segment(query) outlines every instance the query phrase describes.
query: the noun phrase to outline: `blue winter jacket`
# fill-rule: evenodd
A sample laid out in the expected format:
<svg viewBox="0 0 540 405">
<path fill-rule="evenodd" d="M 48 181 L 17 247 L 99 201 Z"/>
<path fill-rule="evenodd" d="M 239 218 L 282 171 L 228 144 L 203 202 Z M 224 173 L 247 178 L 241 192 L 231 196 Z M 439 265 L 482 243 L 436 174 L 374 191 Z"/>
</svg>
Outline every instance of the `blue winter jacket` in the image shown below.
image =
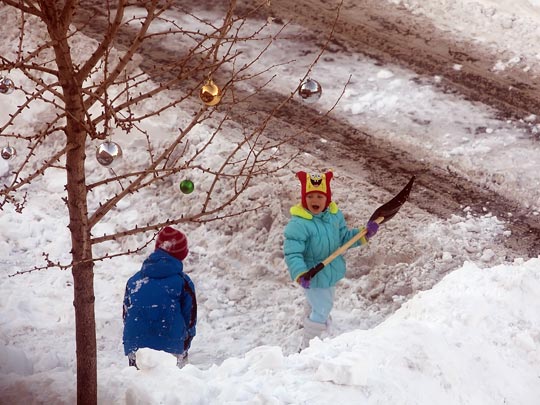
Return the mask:
<svg viewBox="0 0 540 405">
<path fill-rule="evenodd" d="M 140 348 L 150 348 L 176 354 L 181 353 L 190 348 L 191 340 L 196 335 L 197 308 L 194 284 L 189 277 L 183 273 L 183 263 L 161 249 L 157 249 L 144 262 L 140 271 L 133 275 L 127 282 L 124 300 L 124 330 L 123 335 L 124 351 L 126 355 Z"/>
<path fill-rule="evenodd" d="M 291 218 L 284 231 L 284 255 L 292 280 L 297 281 L 300 276 L 311 268 L 324 260 L 337 249 L 357 234 L 360 229 L 348 229 L 343 215 L 335 203 L 331 202 L 328 208 L 320 214 L 314 215 L 299 204 L 290 209 Z M 346 270 L 346 265 L 344 257 L 340 255 L 321 270 L 311 281 L 310 288 L 325 288 L 333 286 L 344 277 Z M 368 242 L 364 237 L 351 246 L 355 247 Z"/>
</svg>

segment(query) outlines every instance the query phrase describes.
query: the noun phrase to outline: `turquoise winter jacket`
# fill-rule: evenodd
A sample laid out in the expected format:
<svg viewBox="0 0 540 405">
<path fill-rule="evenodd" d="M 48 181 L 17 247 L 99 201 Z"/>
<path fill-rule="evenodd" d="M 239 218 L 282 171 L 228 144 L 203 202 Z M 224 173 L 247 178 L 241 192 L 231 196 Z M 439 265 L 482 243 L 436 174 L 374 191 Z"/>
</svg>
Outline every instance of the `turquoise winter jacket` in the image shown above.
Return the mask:
<svg viewBox="0 0 540 405">
<path fill-rule="evenodd" d="M 357 234 L 360 229 L 348 229 L 343 214 L 334 202 L 331 202 L 328 208 L 320 214 L 314 215 L 299 204 L 290 209 L 291 218 L 284 231 L 284 255 L 292 280 L 297 281 L 300 276 L 311 268 L 324 260 L 337 249 Z M 310 288 L 327 288 L 333 286 L 344 277 L 346 270 L 346 265 L 344 257 L 340 255 L 320 271 L 311 281 Z M 364 237 L 351 246 L 354 247 L 366 244 L 368 240 Z"/>
</svg>

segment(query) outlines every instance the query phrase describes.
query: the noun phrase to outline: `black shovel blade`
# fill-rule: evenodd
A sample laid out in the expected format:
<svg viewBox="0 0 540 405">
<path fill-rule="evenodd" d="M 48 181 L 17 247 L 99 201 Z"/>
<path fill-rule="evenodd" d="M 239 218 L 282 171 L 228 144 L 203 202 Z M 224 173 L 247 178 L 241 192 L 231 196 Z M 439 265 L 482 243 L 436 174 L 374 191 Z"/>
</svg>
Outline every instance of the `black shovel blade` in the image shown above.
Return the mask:
<svg viewBox="0 0 540 405">
<path fill-rule="evenodd" d="M 374 212 L 370 218 L 370 221 L 374 221 L 379 218 L 383 218 L 379 225 L 387 221 L 393 217 L 399 210 L 408 198 L 414 182 L 416 176 L 412 176 L 412 177 L 406 186 L 391 200 L 378 208 Z"/>
</svg>

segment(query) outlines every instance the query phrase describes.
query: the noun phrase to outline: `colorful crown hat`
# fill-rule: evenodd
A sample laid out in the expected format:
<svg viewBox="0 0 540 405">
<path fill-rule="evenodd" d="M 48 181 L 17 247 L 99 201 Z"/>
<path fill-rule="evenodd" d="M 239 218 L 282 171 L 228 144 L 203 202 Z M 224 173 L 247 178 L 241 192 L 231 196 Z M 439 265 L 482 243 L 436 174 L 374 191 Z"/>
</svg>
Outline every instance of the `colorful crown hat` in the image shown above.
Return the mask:
<svg viewBox="0 0 540 405">
<path fill-rule="evenodd" d="M 300 181 L 301 185 L 301 198 L 302 206 L 307 209 L 306 195 L 312 192 L 318 192 L 326 195 L 327 199 L 325 209 L 326 209 L 332 200 L 330 182 L 333 177 L 333 173 L 329 171 L 323 174 L 309 174 L 303 171 L 301 171 L 296 174 Z"/>
</svg>

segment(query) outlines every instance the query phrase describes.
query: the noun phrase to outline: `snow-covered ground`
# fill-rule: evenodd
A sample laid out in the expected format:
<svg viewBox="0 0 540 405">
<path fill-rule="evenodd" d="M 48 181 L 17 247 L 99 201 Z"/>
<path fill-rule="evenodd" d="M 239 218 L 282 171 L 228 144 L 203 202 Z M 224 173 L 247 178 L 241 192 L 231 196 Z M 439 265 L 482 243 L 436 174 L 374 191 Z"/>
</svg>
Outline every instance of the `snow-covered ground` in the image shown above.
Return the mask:
<svg viewBox="0 0 540 405">
<path fill-rule="evenodd" d="M 508 235 L 504 221 L 489 214 L 474 217 L 467 209 L 441 220 L 406 203 L 399 215 L 386 224 L 368 248 L 348 252 L 349 276 L 339 284 L 328 339 L 314 341 L 311 347 L 299 354 L 295 352 L 300 338 L 299 326 L 304 309 L 301 289 L 290 282 L 281 254 L 282 230 L 288 218 L 288 208 L 297 201 L 299 188 L 293 172 L 302 169 L 310 171 L 333 167 L 336 177 L 333 183 L 334 198 L 347 215 L 350 225 L 362 225 L 373 210 L 390 196 L 379 190 L 368 190 L 360 169 L 337 162 L 318 161 L 306 153 L 266 182 L 253 185 L 240 205 L 263 199 L 270 207 L 255 214 L 221 223 L 185 227 L 191 252 L 184 265 L 197 287 L 199 303 L 198 331 L 190 355 L 191 364 L 179 371 L 170 355 L 148 350 L 139 352 L 140 371 L 128 367 L 122 348 L 122 300 L 125 284 L 149 252 L 97 263 L 96 271 L 99 404 L 241 404 L 326 404 L 334 400 L 347 404 L 537 404 L 540 397 L 540 311 L 540 262 L 537 257 L 506 262 L 498 242 Z M 437 77 L 418 79 L 414 73 L 395 66 L 379 66 L 361 55 L 333 54 L 333 61 L 321 60 L 311 74 L 323 85 L 323 96 L 317 104 L 323 111 L 334 103 L 350 74 L 352 80 L 334 113 L 403 149 L 411 150 L 434 165 L 447 166 L 530 207 L 532 216 L 540 212 L 540 150 L 519 122 L 499 122 L 490 109 L 436 90 Z M 71 273 L 51 270 L 6 277 L 40 263 L 43 250 L 60 261 L 69 261 L 69 240 L 65 208 L 60 198 L 65 180 L 61 171 L 53 169 L 27 189 L 32 193 L 27 209 L 20 215 L 8 208 L 1 212 L 0 267 L 3 277 L 0 287 L 0 403 L 75 404 L 75 352 Z M 425 14 L 451 33 L 478 40 L 481 28 L 490 33 L 490 45 L 518 54 L 530 67 L 540 62 L 532 43 L 540 17 L 540 4 L 530 1 L 417 1 L 398 2 L 414 11 Z M 154 194 L 145 191 L 120 207 L 118 214 L 101 227 L 114 229 L 151 214 Z M 298 63 L 283 66 L 271 85 L 288 95 L 310 61 L 298 57 Z M 174 184 L 159 196 L 175 202 L 170 210 L 188 210 L 196 195 L 182 195 Z M 309 45 L 282 41 L 266 55 L 273 63 L 284 55 L 297 55 Z M 0 96 L 0 122 L 4 121 L 21 95 Z M 147 125 L 163 136 L 175 130 L 168 116 Z M 125 155 L 136 161 L 135 145 L 120 137 Z M 34 112 L 20 131 L 30 130 L 46 112 Z M 10 161 L 0 160 L 0 181 L 10 177 Z M 89 160 L 89 175 L 98 177 L 104 168 Z M 530 127 L 536 127 L 536 116 L 523 117 Z M 97 246 L 97 255 L 115 246 Z M 196 187 L 204 184 L 203 178 L 195 178 Z M 9 53 L 9 42 L 3 42 L 4 52 Z M 520 24 L 503 24 L 507 18 Z"/>
<path fill-rule="evenodd" d="M 435 0 L 426 1 L 418 0 L 386 0 L 389 2 L 405 8 L 415 14 L 426 16 L 432 21 L 435 26 L 452 36 L 479 44 L 484 48 L 500 55 L 501 59 L 492 67 L 494 71 L 516 66 L 526 71 L 532 70 L 539 74 L 540 51 L 537 46 L 540 36 L 540 0 L 521 0 L 517 1 L 509 0 L 463 0 L 457 1 Z"/>
</svg>

